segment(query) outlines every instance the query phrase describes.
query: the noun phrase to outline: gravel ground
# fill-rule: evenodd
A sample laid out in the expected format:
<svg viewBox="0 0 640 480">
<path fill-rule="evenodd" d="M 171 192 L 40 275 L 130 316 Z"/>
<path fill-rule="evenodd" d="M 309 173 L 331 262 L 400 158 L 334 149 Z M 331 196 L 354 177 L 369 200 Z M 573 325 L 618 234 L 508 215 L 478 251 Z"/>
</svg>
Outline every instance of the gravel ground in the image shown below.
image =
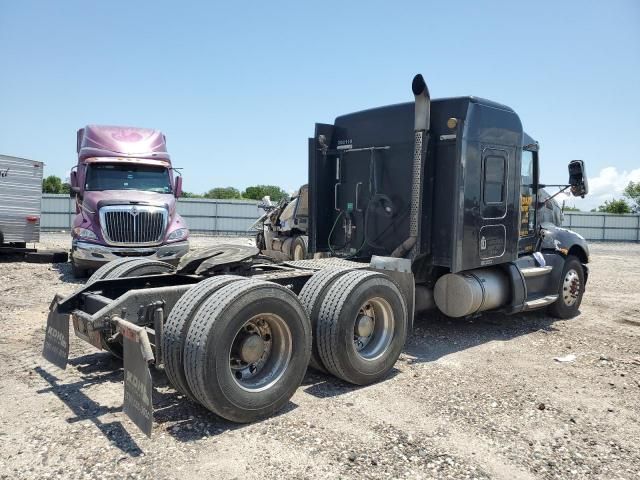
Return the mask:
<svg viewBox="0 0 640 480">
<path fill-rule="evenodd" d="M 1 261 L 0 266 L 0 398 L 0 478 L 168 478 L 407 478 L 504 479 L 561 478 L 640 479 L 640 299 L 636 296 L 640 278 L 640 244 L 592 244 L 591 275 L 579 317 L 564 322 L 540 313 L 510 317 L 490 313 L 472 320 L 452 320 L 436 315 L 419 319 L 405 349 L 388 380 L 360 389 L 311 370 L 283 413 L 259 423 L 240 426 L 226 422 L 176 394 L 162 373 L 154 372 L 155 423 L 152 439 L 146 438 L 122 413 L 123 376 L 120 363 L 72 336 L 71 364 L 64 373 L 40 359 L 47 308 L 55 292 L 70 293 L 80 284 L 71 277 L 69 264 L 43 265 Z M 250 240 L 197 237 L 194 242 L 197 246 Z M 65 246 L 67 236 L 47 234 L 43 239 L 44 246 Z M 575 362 L 557 362 L 554 358 L 574 354 Z"/>
</svg>

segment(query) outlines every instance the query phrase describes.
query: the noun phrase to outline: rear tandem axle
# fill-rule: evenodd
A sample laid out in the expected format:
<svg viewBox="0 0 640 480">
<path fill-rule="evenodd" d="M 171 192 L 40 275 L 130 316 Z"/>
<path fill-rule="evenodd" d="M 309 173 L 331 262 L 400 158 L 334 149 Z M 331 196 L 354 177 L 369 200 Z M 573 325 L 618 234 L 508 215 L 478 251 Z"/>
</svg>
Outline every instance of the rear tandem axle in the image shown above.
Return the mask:
<svg viewBox="0 0 640 480">
<path fill-rule="evenodd" d="M 281 265 L 255 264 L 241 268 L 226 268 L 209 277 L 178 273 L 169 265 L 147 259 L 125 258 L 106 265 L 96 272 L 83 287 L 67 298 L 56 297 L 50 307 L 43 356 L 57 367 L 66 368 L 69 349 L 69 317 L 79 338 L 124 359 L 124 411 L 143 432 L 150 436 L 153 423 L 152 384 L 149 365 L 163 366 L 169 380 L 176 390 L 222 417 L 235 422 L 250 422 L 273 414 L 288 401 L 302 381 L 308 364 L 355 384 L 368 384 L 383 378 L 393 366 L 404 344 L 413 312 L 413 280 L 409 260 L 374 257 L 369 265 L 335 259 L 299 261 Z"/>
</svg>

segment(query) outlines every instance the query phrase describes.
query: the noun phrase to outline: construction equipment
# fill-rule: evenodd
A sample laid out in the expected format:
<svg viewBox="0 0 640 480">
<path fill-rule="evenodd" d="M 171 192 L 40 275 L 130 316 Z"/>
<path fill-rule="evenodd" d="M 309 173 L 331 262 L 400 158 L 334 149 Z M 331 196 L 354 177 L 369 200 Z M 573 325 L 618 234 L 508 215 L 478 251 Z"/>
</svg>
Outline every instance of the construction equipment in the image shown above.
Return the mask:
<svg viewBox="0 0 640 480">
<path fill-rule="evenodd" d="M 51 304 L 43 356 L 63 369 L 68 360 L 70 316 L 77 336 L 96 346 L 124 356 L 125 384 L 125 412 L 149 435 L 152 428 L 152 387 L 148 364 L 164 365 L 170 383 L 180 392 L 226 419 L 246 423 L 272 414 L 286 403 L 302 380 L 308 364 L 353 384 L 366 385 L 385 378 L 398 359 L 416 314 L 427 315 L 436 309 L 451 317 L 469 316 L 492 310 L 511 314 L 549 307 L 550 314 L 564 319 L 577 314 L 587 281 L 588 248 L 582 236 L 550 224 L 540 227 L 536 205 L 539 188 L 539 145 L 524 133 L 518 114 L 506 106 L 470 96 L 432 101 L 422 75 L 413 79 L 414 101 L 341 116 L 332 124 L 316 124 L 315 135 L 309 141 L 309 251 L 332 254 L 331 258 L 263 264 L 257 248 L 224 246 L 184 255 L 176 271 L 166 263 L 144 259 L 124 258 L 101 267 L 82 288 L 66 298 L 56 297 Z M 583 161 L 571 161 L 569 186 L 573 194 L 583 196 L 588 192 Z"/>
</svg>

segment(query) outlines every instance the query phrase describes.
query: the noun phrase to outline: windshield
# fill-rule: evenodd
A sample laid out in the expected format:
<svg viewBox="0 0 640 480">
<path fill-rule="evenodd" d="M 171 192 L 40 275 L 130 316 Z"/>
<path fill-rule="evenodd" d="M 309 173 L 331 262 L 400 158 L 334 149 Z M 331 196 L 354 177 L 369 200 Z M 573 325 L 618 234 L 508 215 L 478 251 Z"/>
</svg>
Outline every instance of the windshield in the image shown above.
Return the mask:
<svg viewBox="0 0 640 480">
<path fill-rule="evenodd" d="M 93 164 L 88 166 L 86 177 L 85 186 L 85 191 L 116 190 L 137 190 L 161 193 L 171 193 L 171 186 L 168 168 L 144 165 L 126 164 Z"/>
</svg>

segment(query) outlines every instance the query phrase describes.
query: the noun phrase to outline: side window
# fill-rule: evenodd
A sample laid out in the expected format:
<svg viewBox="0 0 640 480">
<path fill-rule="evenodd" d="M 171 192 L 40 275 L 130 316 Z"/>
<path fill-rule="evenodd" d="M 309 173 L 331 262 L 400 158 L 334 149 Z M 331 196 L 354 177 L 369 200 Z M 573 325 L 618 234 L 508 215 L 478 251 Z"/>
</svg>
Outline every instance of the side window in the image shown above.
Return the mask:
<svg viewBox="0 0 640 480">
<path fill-rule="evenodd" d="M 508 190 L 507 186 L 508 166 L 508 152 L 503 150 L 493 149 L 485 149 L 482 156 L 481 191 L 481 205 L 482 217 L 486 219 L 499 219 L 505 217 L 507 210 L 507 202 Z"/>
<path fill-rule="evenodd" d="M 492 155 L 485 158 L 484 173 L 484 204 L 490 204 L 503 203 L 505 196 L 504 187 L 505 189 L 505 158 L 500 156 L 494 156 Z"/>
<path fill-rule="evenodd" d="M 534 234 L 535 228 L 535 207 L 533 195 L 533 185 L 534 181 L 533 174 L 533 165 L 534 163 L 533 152 L 523 149 L 521 157 L 521 189 L 520 187 L 521 210 L 520 237 L 526 237 Z"/>
</svg>

